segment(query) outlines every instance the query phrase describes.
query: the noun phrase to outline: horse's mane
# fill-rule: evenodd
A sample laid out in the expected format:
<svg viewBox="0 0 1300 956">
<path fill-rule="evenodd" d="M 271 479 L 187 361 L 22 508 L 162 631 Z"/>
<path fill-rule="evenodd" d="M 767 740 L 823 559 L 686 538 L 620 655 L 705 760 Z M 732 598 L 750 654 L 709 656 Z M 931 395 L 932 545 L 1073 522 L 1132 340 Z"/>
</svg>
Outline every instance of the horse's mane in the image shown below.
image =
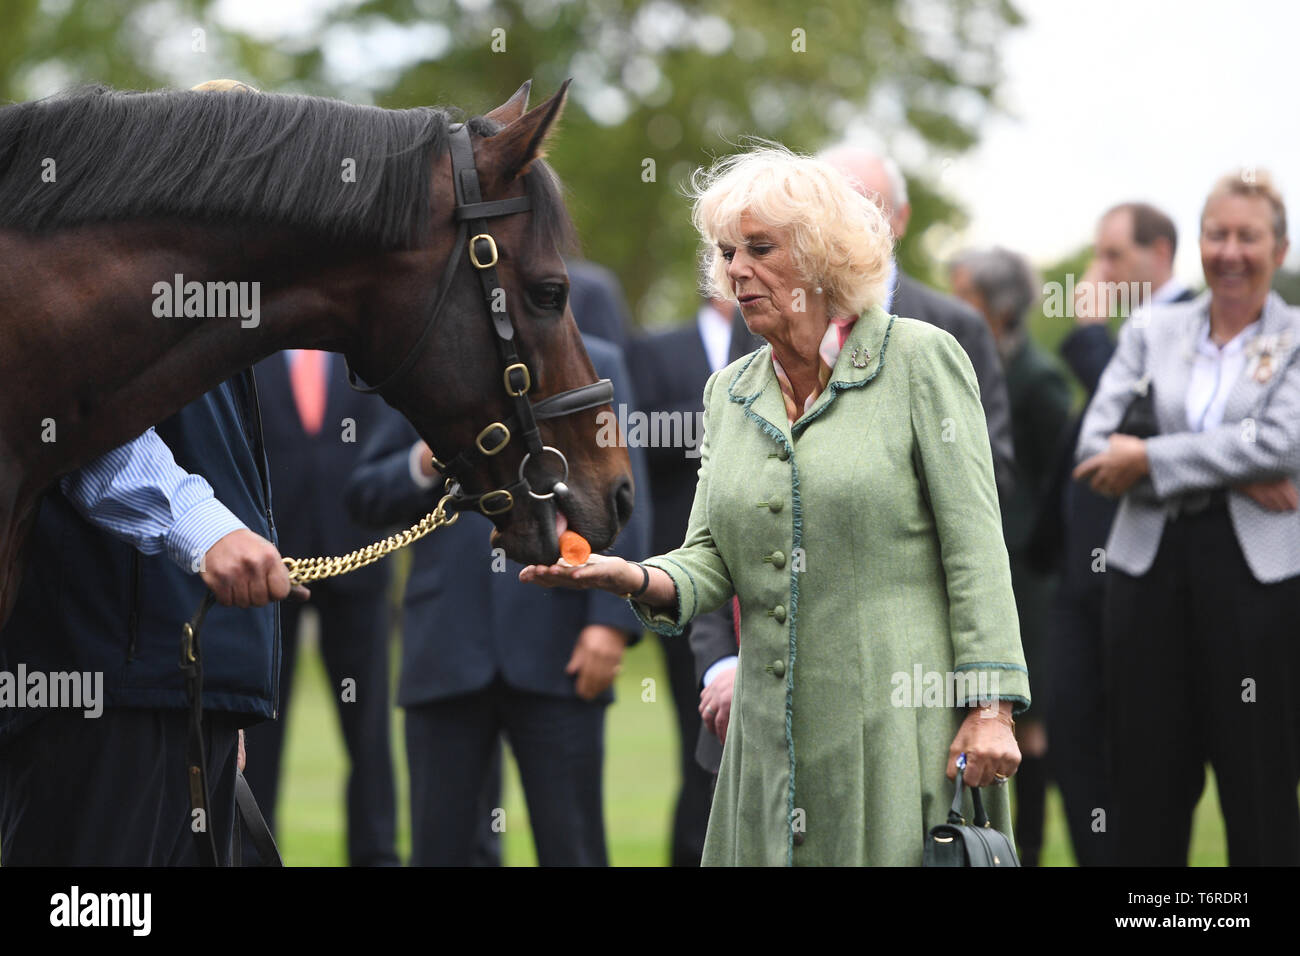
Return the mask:
<svg viewBox="0 0 1300 956">
<path fill-rule="evenodd" d="M 430 235 L 430 173 L 433 159 L 446 151 L 452 112 L 434 106 L 396 111 L 316 97 L 259 93 L 166 91 L 131 93 L 93 85 L 38 101 L 0 107 L 0 226 L 41 233 L 94 222 L 152 219 L 196 219 L 210 222 L 287 225 L 338 240 L 398 248 L 422 244 Z M 535 162 L 524 180 L 533 205 L 534 238 L 551 238 L 562 248 L 570 247 L 573 233 L 556 175 L 543 163 Z M 487 136 L 500 129 L 493 121 L 476 116 L 466 121 L 472 132 Z M 355 160 L 355 182 L 344 182 L 344 159 Z M 54 159 L 54 182 L 42 180 L 47 159 Z"/>
</svg>

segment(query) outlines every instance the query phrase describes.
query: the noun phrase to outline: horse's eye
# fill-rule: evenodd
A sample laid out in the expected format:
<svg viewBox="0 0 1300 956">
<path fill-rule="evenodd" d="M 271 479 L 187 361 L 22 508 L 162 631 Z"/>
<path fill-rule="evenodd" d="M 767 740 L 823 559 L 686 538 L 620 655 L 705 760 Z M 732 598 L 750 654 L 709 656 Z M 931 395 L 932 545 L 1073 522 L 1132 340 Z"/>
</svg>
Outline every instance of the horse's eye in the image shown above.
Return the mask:
<svg viewBox="0 0 1300 956">
<path fill-rule="evenodd" d="M 562 312 L 565 306 L 567 298 L 567 288 L 561 283 L 541 283 L 530 288 L 530 296 L 535 306 L 540 310 Z"/>
</svg>

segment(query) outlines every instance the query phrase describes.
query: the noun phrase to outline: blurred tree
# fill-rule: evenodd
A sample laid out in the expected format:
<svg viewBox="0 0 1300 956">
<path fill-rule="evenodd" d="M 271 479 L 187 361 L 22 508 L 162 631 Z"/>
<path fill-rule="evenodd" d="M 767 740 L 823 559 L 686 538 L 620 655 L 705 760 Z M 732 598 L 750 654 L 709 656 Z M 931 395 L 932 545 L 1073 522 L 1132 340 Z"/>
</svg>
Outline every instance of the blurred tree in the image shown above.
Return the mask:
<svg viewBox="0 0 1300 956">
<path fill-rule="evenodd" d="M 256 85 L 261 76 L 271 72 L 282 83 L 306 79 L 321 68 L 318 52 L 312 47 L 295 48 L 269 37 L 258 38 L 227 28 L 211 17 L 215 0 L 0 0 L 0 102 L 17 101 L 49 95 L 62 89 L 90 83 L 102 83 L 125 89 L 147 89 L 168 86 L 186 87 L 203 80 L 228 75 L 244 77 Z"/>
<path fill-rule="evenodd" d="M 1300 304 L 1300 271 L 1283 268 L 1275 272 L 1272 281 L 1272 288 L 1288 303 L 1294 305 Z"/>
<path fill-rule="evenodd" d="M 908 171 L 914 209 L 913 224 L 898 253 L 905 269 L 926 278 L 935 274 L 922 249 L 923 233 L 935 222 L 960 225 L 960 210 L 937 186 L 944 160 L 973 146 L 1001 79 L 996 47 L 1007 30 L 1023 21 L 1009 0 L 823 0 L 808 7 L 772 0 L 360 0 L 304 4 L 294 17 L 278 6 L 186 0 L 1 0 L 9 10 L 0 53 L 0 92 L 13 99 L 41 95 L 76 82 L 100 81 L 130 88 L 191 82 L 231 74 L 268 90 L 299 90 L 394 107 L 450 103 L 478 113 L 498 104 L 526 79 L 533 78 L 535 103 L 573 76 L 570 104 L 550 158 L 568 185 L 586 256 L 616 270 L 642 323 L 660 324 L 694 313 L 697 244 L 681 189 L 694 168 L 737 149 L 746 134 L 771 138 L 800 151 L 814 151 L 849 131 L 868 130 Z M 192 51 L 194 30 L 205 30 L 206 51 Z"/>
</svg>

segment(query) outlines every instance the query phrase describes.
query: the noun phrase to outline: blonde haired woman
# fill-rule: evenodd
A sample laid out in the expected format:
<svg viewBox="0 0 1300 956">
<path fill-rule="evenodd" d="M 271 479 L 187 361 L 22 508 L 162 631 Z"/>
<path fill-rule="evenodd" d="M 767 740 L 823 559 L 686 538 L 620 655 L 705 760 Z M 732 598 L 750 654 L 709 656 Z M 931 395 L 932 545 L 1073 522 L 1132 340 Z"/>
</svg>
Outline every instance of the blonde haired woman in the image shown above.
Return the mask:
<svg viewBox="0 0 1300 956">
<path fill-rule="evenodd" d="M 694 221 L 706 244 L 704 263 L 708 293 L 738 301 L 748 326 L 770 344 L 711 376 L 705 388 L 706 428 L 696 497 L 683 547 L 639 564 L 598 556 L 582 567 L 527 567 L 520 576 L 549 586 L 598 587 L 630 596 L 641 619 L 658 632 L 676 635 L 691 618 L 739 595 L 742 637 L 732 711 L 703 857 L 706 864 L 920 864 L 925 831 L 946 819 L 958 753 L 967 754 L 966 782 L 982 787 L 1006 780 L 1019 765 L 1010 716 L 1030 703 L 987 435 L 971 363 L 954 338 L 932 326 L 885 314 L 878 306 L 889 264 L 890 232 L 879 210 L 831 166 L 775 146 L 726 158 L 694 180 Z M 995 826 L 1010 833 L 1006 787 L 997 787 L 986 799 Z"/>
<path fill-rule="evenodd" d="M 1075 476 L 1121 501 L 1106 547 L 1106 701 L 1114 800 L 1109 821 L 1121 865 L 1186 866 L 1194 812 L 1204 789 L 1206 762 L 1214 766 L 1231 865 L 1300 865 L 1300 646 L 1295 633 L 1300 601 L 1300 315 L 1270 288 L 1289 248 L 1283 199 L 1265 170 L 1249 169 L 1224 176 L 1212 187 L 1203 207 L 1199 242 L 1208 292 L 1189 302 L 1153 306 L 1129 318 L 1081 425 Z M 1149 389 L 1157 433 L 1145 439 L 1117 432 L 1140 384 Z"/>
</svg>

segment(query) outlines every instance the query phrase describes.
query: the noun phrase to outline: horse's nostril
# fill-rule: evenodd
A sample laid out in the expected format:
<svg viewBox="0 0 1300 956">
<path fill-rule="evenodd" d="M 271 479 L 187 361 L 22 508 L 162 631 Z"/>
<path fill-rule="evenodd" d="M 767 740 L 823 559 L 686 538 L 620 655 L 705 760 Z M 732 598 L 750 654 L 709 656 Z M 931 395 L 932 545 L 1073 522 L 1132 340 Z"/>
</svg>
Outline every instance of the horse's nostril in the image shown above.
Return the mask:
<svg viewBox="0 0 1300 956">
<path fill-rule="evenodd" d="M 616 513 L 620 528 L 626 526 L 632 513 L 634 502 L 634 495 L 632 482 L 630 478 L 625 476 L 616 485 L 613 495 Z"/>
</svg>

